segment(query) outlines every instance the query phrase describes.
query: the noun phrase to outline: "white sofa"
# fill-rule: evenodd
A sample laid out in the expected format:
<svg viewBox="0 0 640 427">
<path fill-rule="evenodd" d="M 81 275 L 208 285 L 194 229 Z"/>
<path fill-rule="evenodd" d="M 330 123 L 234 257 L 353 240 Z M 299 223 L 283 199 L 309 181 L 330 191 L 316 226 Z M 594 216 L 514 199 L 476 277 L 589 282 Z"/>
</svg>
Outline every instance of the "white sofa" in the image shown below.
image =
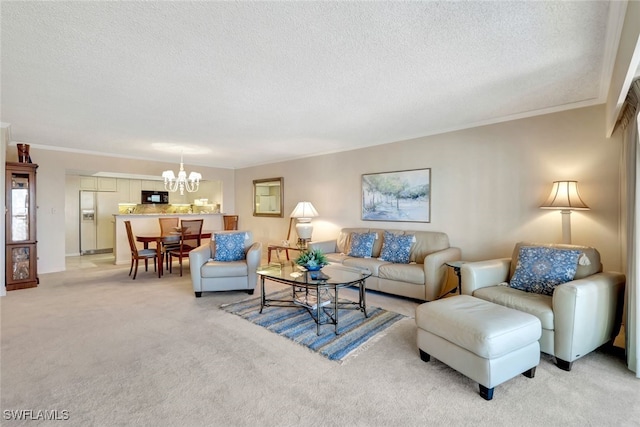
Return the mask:
<svg viewBox="0 0 640 427">
<path fill-rule="evenodd" d="M 527 243 L 521 242 L 516 244 L 511 258 L 505 258 L 476 262 L 466 263 L 461 266 L 461 293 L 532 314 L 540 319 L 542 327 L 540 342 L 541 351 L 555 357 L 557 366 L 562 369 L 569 371 L 576 360 L 615 338 L 620 326 L 625 277 L 622 273 L 612 272 L 603 272 L 599 253 L 595 248 L 574 245 Z M 521 246 L 577 250 L 586 257 L 583 262 L 578 263 L 574 279 L 555 287 L 552 295 L 540 294 L 512 288 L 508 285 L 515 272 Z"/>
<path fill-rule="evenodd" d="M 460 260 L 461 252 L 459 248 L 450 247 L 447 234 L 440 232 L 392 230 L 385 230 L 394 234 L 415 236 L 415 240 L 410 247 L 410 264 L 393 263 L 379 259 L 384 241 L 384 229 L 362 228 L 343 228 L 335 240 L 312 242 L 309 245 L 311 249 L 319 248 L 326 254 L 329 261 L 347 266 L 367 269 L 373 273 L 366 281 L 366 288 L 369 289 L 425 301 L 436 300 L 444 289 L 447 273 L 447 267 L 445 263 L 449 261 Z M 373 231 L 377 236 L 373 246 L 372 256 L 368 258 L 353 257 L 348 255 L 351 244 L 352 233 L 368 233 Z"/>
<path fill-rule="evenodd" d="M 201 297 L 202 292 L 215 291 L 243 290 L 253 295 L 257 280 L 257 272 L 261 259 L 261 242 L 253 242 L 252 232 L 248 231 L 219 231 L 215 234 L 244 233 L 246 237 L 244 243 L 245 259 L 236 261 L 217 261 L 213 260 L 215 253 L 215 240 L 208 241 L 189 253 L 189 259 L 191 278 L 195 297 Z"/>
</svg>

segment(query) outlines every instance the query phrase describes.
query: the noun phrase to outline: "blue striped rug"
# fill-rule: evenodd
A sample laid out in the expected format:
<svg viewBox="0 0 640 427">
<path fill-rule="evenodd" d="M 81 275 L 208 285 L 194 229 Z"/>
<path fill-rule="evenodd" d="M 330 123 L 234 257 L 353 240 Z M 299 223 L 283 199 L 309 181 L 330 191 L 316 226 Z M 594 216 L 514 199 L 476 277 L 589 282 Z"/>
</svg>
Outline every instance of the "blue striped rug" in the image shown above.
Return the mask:
<svg viewBox="0 0 640 427">
<path fill-rule="evenodd" d="M 234 303 L 226 304 L 220 307 L 226 311 L 235 314 L 253 323 L 264 327 L 273 332 L 286 337 L 295 342 L 303 345 L 323 355 L 331 360 L 342 361 L 350 354 L 383 330 L 405 317 L 401 314 L 390 312 L 380 308 L 368 306 L 367 310 L 369 317 L 365 318 L 364 313 L 358 310 L 339 309 L 339 335 L 334 334 L 334 325 L 322 325 L 320 330 L 321 336 L 317 335 L 316 324 L 306 309 L 294 307 L 265 307 L 262 314 L 259 313 L 260 307 L 260 297 Z M 290 298 L 291 291 L 282 291 L 270 294 L 267 298 L 274 299 Z"/>
</svg>

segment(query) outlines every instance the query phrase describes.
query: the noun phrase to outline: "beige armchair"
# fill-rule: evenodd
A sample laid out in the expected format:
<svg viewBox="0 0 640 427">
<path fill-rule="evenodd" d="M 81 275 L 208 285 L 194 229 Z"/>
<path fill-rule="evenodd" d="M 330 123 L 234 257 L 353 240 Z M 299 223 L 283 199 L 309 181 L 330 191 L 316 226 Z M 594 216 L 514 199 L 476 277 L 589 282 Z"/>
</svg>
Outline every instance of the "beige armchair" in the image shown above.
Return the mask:
<svg viewBox="0 0 640 427">
<path fill-rule="evenodd" d="M 237 290 L 245 290 L 251 295 L 254 291 L 257 281 L 257 270 L 261 260 L 261 243 L 253 241 L 251 231 L 218 231 L 212 236 L 212 240 L 194 249 L 189 253 L 190 271 L 195 297 L 201 297 L 202 292 Z M 244 252 L 241 259 L 233 260 L 218 260 L 229 254 L 226 248 L 216 251 L 216 239 L 220 240 L 222 235 L 227 235 L 225 239 L 232 235 L 241 236 L 242 244 L 240 250 Z"/>
<path fill-rule="evenodd" d="M 623 274 L 615 272 L 603 272 L 599 252 L 594 248 L 574 245 L 522 243 L 515 245 L 512 257 L 485 261 L 465 263 L 461 268 L 461 293 L 532 314 L 540 319 L 542 326 L 542 335 L 539 341 L 541 351 L 555 357 L 557 366 L 562 369 L 570 371 L 573 362 L 604 344 L 613 340 L 617 334 L 620 327 L 625 278 Z M 552 295 L 539 294 L 509 287 L 509 282 L 514 276 L 518 262 L 521 247 L 539 247 L 581 251 L 574 279 L 556 286 Z"/>
</svg>

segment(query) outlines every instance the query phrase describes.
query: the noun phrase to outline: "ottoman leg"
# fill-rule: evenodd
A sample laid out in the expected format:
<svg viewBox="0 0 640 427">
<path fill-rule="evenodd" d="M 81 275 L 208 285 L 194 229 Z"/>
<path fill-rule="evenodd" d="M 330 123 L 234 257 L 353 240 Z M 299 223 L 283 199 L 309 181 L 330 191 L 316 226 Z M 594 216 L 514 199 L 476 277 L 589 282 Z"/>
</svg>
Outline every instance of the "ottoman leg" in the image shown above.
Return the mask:
<svg viewBox="0 0 640 427">
<path fill-rule="evenodd" d="M 522 373 L 525 377 L 530 378 L 534 378 L 536 369 L 536 367 L 534 367 Z"/>
<path fill-rule="evenodd" d="M 479 385 L 479 389 L 481 397 L 488 401 L 492 400 L 494 388 L 488 388 L 480 384 Z"/>
<path fill-rule="evenodd" d="M 419 349 L 420 355 L 421 360 L 425 362 L 429 362 L 430 360 L 430 355 L 423 351 L 424 350 Z"/>
</svg>

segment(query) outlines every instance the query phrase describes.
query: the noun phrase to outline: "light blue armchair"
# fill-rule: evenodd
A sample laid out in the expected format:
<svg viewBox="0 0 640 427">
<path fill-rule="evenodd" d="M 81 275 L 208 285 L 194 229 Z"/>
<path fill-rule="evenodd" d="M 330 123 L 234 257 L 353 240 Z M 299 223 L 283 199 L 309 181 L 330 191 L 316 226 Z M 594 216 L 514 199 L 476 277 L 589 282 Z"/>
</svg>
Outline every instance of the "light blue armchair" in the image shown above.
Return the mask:
<svg viewBox="0 0 640 427">
<path fill-rule="evenodd" d="M 201 297 L 203 292 L 208 292 L 236 290 L 244 290 L 253 295 L 257 280 L 256 272 L 261 262 L 261 243 L 253 241 L 251 231 L 220 231 L 215 233 L 211 241 L 200 246 L 189 253 L 190 271 L 195 297 Z M 216 246 L 215 237 L 222 234 L 244 234 L 244 259 L 232 261 L 216 261 Z"/>
</svg>

